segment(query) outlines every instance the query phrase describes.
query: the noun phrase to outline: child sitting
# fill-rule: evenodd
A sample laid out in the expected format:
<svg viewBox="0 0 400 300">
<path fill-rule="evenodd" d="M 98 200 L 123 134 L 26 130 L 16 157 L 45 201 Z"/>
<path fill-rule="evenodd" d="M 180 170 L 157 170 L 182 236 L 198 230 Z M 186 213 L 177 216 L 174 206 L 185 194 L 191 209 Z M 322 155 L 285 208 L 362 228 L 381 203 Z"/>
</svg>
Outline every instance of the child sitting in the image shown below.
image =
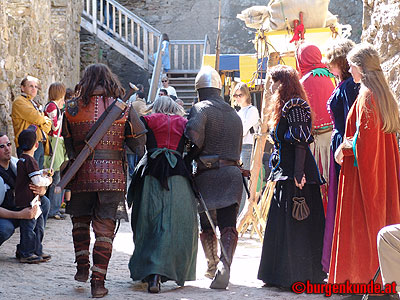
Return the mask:
<svg viewBox="0 0 400 300">
<path fill-rule="evenodd" d="M 35 196 L 29 187 L 30 182 L 38 186 L 48 186 L 52 183 L 52 178 L 48 176 L 46 171 L 39 169 L 37 161 L 34 158 L 34 153 L 38 146 L 36 131 L 37 127 L 35 125 L 31 125 L 21 132 L 18 138 L 18 142 L 23 152 L 17 164 L 17 174 L 15 188 L 15 201 L 18 208 L 22 209 L 30 206 Z M 21 263 L 37 263 L 50 260 L 51 256 L 42 252 L 42 242 L 44 234 L 44 218 L 42 213 L 37 218 L 29 219 L 24 219 L 20 221 L 20 244 L 18 248 Z"/>
</svg>

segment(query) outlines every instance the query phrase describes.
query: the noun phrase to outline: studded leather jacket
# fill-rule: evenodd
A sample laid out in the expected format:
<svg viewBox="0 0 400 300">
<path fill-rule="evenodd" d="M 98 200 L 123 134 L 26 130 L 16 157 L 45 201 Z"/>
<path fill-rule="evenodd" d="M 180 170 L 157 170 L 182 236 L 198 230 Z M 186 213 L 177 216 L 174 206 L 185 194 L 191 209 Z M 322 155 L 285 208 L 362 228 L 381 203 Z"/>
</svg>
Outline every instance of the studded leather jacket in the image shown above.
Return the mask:
<svg viewBox="0 0 400 300">
<path fill-rule="evenodd" d="M 126 179 L 124 163 L 123 159 L 124 155 L 123 145 L 125 138 L 125 124 L 129 113 L 128 109 L 121 117 L 114 122 L 101 140 L 93 150 L 93 154 L 86 160 L 68 185 L 69 189 L 76 193 L 83 192 L 114 191 L 125 191 L 126 187 Z M 73 99 L 68 102 L 65 114 L 67 125 L 63 127 L 63 136 L 72 138 L 72 144 L 66 143 L 67 153 L 73 152 L 79 153 L 85 145 L 85 138 L 90 129 L 102 114 L 107 107 L 112 104 L 114 98 L 108 97 L 104 97 L 100 91 L 95 92 L 87 106 L 83 106 L 82 102 L 78 99 Z"/>
</svg>

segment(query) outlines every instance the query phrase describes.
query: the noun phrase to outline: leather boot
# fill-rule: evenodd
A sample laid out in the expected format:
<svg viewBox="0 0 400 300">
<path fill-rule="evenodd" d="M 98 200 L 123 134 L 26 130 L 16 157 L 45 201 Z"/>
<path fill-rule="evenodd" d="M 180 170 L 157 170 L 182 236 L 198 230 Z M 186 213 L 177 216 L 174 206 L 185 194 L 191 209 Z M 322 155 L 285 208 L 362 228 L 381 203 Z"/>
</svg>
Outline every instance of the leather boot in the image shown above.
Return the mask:
<svg viewBox="0 0 400 300">
<path fill-rule="evenodd" d="M 101 298 L 108 294 L 108 290 L 104 285 L 104 279 L 97 278 L 93 278 L 93 276 L 92 275 L 91 282 L 91 293 L 93 298 Z"/>
<path fill-rule="evenodd" d="M 205 277 L 212 279 L 214 278 L 217 267 L 218 262 L 219 264 L 218 249 L 218 243 L 217 238 L 215 234 L 212 229 L 206 229 L 208 230 L 203 230 L 200 234 L 200 240 L 202 244 L 206 259 L 207 263 L 207 270 L 205 274 L 204 273 Z"/>
<path fill-rule="evenodd" d="M 160 291 L 160 275 L 156 274 L 150 276 L 148 282 L 148 292 L 151 293 L 159 293 Z"/>
<path fill-rule="evenodd" d="M 77 271 L 74 277 L 74 279 L 80 282 L 87 282 L 89 275 L 89 270 L 90 266 L 89 259 L 90 233 L 90 228 L 91 216 L 85 216 L 81 217 L 73 217 L 72 220 L 73 226 L 72 233 L 75 252 L 75 263 L 77 263 Z"/>
<path fill-rule="evenodd" d="M 230 273 L 230 267 L 232 262 L 238 239 L 238 233 L 235 227 L 226 227 L 221 230 L 221 241 L 227 254 L 227 258 L 225 255 L 221 254 L 220 262 L 217 267 L 217 273 L 214 278 L 209 288 L 216 289 L 226 289 L 229 283 Z"/>
<path fill-rule="evenodd" d="M 91 281 L 91 292 L 93 298 L 99 298 L 103 297 L 108 294 L 108 289 L 104 288 L 104 283 L 106 275 L 109 262 L 112 252 L 112 246 L 114 235 L 115 221 L 108 219 L 101 219 L 95 218 L 93 221 L 93 228 L 95 235 L 96 239 L 93 250 L 93 263 Z"/>
</svg>

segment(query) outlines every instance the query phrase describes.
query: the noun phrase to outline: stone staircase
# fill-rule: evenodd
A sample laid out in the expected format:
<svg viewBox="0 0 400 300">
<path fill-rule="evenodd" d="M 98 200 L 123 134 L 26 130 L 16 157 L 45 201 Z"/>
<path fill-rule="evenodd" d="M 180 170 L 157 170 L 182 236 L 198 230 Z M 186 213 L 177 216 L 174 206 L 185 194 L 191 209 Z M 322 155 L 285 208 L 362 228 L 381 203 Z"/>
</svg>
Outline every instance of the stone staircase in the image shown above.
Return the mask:
<svg viewBox="0 0 400 300">
<path fill-rule="evenodd" d="M 81 21 L 81 26 L 137 65 L 145 70 L 149 71 L 152 75 L 149 92 L 147 99 L 151 101 L 155 99 L 157 90 L 160 85 L 161 68 L 162 68 L 160 53 L 161 41 L 161 33 L 155 28 L 114 0 L 82 0 L 83 4 L 83 9 Z M 185 106 L 189 107 L 195 98 L 194 87 L 194 78 L 201 66 L 204 53 L 205 54 L 210 52 L 210 46 L 207 35 L 204 40 L 170 40 L 170 51 L 171 69 L 168 74 L 171 79 L 171 85 L 176 88 L 178 96 L 185 102 Z"/>
</svg>

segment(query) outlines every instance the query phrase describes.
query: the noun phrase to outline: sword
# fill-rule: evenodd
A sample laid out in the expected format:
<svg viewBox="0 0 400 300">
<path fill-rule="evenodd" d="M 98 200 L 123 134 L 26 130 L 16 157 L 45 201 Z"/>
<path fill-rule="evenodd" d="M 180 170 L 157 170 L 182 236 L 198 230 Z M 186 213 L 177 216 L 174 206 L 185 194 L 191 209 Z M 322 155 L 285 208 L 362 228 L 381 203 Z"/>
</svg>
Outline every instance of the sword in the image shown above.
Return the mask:
<svg viewBox="0 0 400 300">
<path fill-rule="evenodd" d="M 373 278 L 373 282 L 375 283 L 380 273 L 380 266 L 379 266 Z M 368 292 L 362 296 L 361 300 L 368 300 L 369 296 Z"/>
<path fill-rule="evenodd" d="M 192 183 L 192 188 L 200 203 L 203 207 L 205 213 L 210 224 L 215 235 L 216 236 L 220 246 L 222 254 L 225 256 L 226 260 L 228 260 L 227 252 L 226 251 L 223 245 L 221 240 L 218 237 L 216 232 L 216 228 L 211 216 L 200 191 L 197 186 L 197 185 L 192 177 L 191 181 Z"/>
<path fill-rule="evenodd" d="M 248 185 L 246 181 L 244 176 L 242 176 L 243 185 L 246 192 L 248 196 L 249 199 L 251 195 L 249 190 Z"/>
</svg>

